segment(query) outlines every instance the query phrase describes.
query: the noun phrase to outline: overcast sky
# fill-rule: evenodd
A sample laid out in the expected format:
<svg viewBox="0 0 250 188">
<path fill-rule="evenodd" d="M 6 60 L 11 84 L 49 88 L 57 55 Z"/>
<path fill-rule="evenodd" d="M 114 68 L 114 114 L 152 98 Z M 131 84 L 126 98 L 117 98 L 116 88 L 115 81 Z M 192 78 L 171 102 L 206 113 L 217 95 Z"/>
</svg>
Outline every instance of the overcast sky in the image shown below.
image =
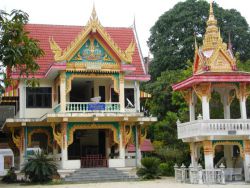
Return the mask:
<svg viewBox="0 0 250 188">
<path fill-rule="evenodd" d="M 146 41 L 147 41 L 150 35 L 150 29 L 161 15 L 166 11 L 170 9 L 178 2 L 179 2 L 184 0 L 0 0 L 0 8 L 9 11 L 13 9 L 20 9 L 28 13 L 30 17 L 30 23 L 72 25 L 86 25 L 91 13 L 94 1 L 98 16 L 103 26 L 124 27 L 128 27 L 132 25 L 135 16 L 137 30 L 142 51 L 144 56 L 148 56 L 148 49 Z M 250 6 L 250 0 L 215 0 L 220 6 L 226 9 L 236 8 L 246 19 L 250 24 L 250 11 L 248 10 Z"/>
</svg>

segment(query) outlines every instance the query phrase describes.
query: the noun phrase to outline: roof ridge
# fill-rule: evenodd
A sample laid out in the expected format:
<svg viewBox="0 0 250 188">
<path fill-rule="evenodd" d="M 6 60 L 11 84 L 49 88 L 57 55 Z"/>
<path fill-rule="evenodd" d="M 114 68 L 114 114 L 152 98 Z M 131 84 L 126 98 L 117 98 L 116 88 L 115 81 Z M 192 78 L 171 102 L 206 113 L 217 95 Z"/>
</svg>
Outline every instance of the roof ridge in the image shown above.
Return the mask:
<svg viewBox="0 0 250 188">
<path fill-rule="evenodd" d="M 63 25 L 57 24 L 51 24 L 35 23 L 29 23 L 25 25 L 29 26 L 33 26 L 31 25 L 38 26 L 48 26 L 63 27 L 86 27 L 86 25 L 69 25 L 61 24 Z M 106 30 L 106 28 L 115 29 L 132 29 L 131 26 L 125 27 L 126 26 L 122 27 L 124 26 L 119 27 L 115 26 L 103 26 Z"/>
</svg>

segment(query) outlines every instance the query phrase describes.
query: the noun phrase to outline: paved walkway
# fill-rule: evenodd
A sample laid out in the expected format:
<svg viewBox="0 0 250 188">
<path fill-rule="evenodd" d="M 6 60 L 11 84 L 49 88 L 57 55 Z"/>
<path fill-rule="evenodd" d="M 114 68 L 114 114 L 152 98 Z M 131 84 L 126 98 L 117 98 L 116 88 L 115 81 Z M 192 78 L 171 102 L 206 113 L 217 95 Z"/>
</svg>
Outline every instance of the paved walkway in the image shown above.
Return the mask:
<svg viewBox="0 0 250 188">
<path fill-rule="evenodd" d="M 156 180 L 152 181 L 148 181 L 128 182 L 115 182 L 99 183 L 79 184 L 71 184 L 51 185 L 37 185 L 33 186 L 27 185 L 29 186 L 20 185 L 22 186 L 15 184 L 16 185 L 11 184 L 13 185 L 4 184 L 0 183 L 0 188 L 8 188 L 17 187 L 24 188 L 22 187 L 29 188 L 48 188 L 46 187 L 55 188 L 214 188 L 212 187 L 221 188 L 225 188 L 223 187 L 230 188 L 250 188 L 250 184 L 246 184 L 243 182 L 236 182 L 231 184 L 221 185 L 198 185 L 184 184 L 176 183 L 173 178 L 166 178 L 164 179 Z"/>
</svg>

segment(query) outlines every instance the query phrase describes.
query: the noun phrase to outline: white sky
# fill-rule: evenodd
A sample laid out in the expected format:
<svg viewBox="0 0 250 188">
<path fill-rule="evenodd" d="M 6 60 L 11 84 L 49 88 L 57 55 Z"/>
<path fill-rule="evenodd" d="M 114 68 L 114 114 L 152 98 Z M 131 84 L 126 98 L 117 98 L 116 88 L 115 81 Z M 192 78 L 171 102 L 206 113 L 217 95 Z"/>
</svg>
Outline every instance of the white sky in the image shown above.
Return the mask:
<svg viewBox="0 0 250 188">
<path fill-rule="evenodd" d="M 173 7 L 178 2 L 184 0 L 39 0 L 0 0 L 0 8 L 9 11 L 13 9 L 20 9 L 28 13 L 30 17 L 30 23 L 74 25 L 86 25 L 91 13 L 94 1 L 98 16 L 103 26 L 124 27 L 132 26 L 135 16 L 137 30 L 142 51 L 144 56 L 148 56 L 148 49 L 146 41 L 147 41 L 150 35 L 149 30 L 163 13 Z M 250 6 L 250 0 L 215 0 L 220 6 L 226 9 L 234 8 L 240 12 L 250 24 L 250 11 L 248 10 Z"/>
</svg>

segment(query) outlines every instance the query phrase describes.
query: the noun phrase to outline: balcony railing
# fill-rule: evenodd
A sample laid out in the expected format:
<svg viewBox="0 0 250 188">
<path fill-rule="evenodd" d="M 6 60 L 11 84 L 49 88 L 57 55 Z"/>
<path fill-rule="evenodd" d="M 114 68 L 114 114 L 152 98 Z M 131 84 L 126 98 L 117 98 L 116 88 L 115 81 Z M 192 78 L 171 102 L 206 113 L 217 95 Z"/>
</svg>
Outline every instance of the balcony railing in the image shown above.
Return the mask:
<svg viewBox="0 0 250 188">
<path fill-rule="evenodd" d="M 217 136 L 238 135 L 249 135 L 250 137 L 250 119 L 245 120 L 241 119 L 212 119 L 208 120 L 197 120 L 185 123 L 177 123 L 178 134 L 178 138 L 181 139 L 193 137 L 206 136 Z"/>
<path fill-rule="evenodd" d="M 116 102 L 100 102 L 96 103 L 92 102 L 66 102 L 66 112 L 103 112 L 120 112 L 120 104 Z M 61 105 L 59 104 L 54 107 L 54 112 L 57 113 L 61 112 Z"/>
</svg>

